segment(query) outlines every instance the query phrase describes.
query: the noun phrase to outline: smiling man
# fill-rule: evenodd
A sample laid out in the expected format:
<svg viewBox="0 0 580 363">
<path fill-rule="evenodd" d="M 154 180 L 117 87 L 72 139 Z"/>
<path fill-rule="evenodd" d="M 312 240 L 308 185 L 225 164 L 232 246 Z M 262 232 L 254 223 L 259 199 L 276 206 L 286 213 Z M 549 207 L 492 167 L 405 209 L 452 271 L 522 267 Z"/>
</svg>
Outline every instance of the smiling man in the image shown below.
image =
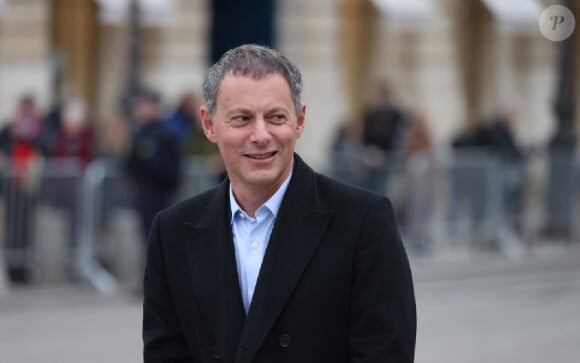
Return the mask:
<svg viewBox="0 0 580 363">
<path fill-rule="evenodd" d="M 415 300 L 409 264 L 398 233 L 391 204 L 385 197 L 338 182 L 314 172 L 294 152 L 296 141 L 304 130 L 306 108 L 301 99 L 302 80 L 299 70 L 276 50 L 256 45 L 245 45 L 229 51 L 207 71 L 204 81 L 204 105 L 200 111 L 205 134 L 210 141 L 216 143 L 225 162 L 228 178 L 217 187 L 160 213 L 155 219 L 150 237 L 145 282 L 143 333 L 145 362 L 303 362 L 394 362 L 413 362 L 416 328 Z"/>
</svg>

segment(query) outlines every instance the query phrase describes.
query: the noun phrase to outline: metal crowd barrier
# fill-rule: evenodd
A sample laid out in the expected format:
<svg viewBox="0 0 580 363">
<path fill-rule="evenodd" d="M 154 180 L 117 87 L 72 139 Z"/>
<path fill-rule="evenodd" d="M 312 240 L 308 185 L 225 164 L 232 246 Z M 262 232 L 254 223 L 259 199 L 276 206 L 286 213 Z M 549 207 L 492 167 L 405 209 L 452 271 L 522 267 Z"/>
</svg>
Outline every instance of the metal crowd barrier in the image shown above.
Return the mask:
<svg viewBox="0 0 580 363">
<path fill-rule="evenodd" d="M 136 227 L 136 219 L 132 204 L 132 188 L 121 161 L 116 159 L 100 158 L 83 168 L 76 159 L 40 159 L 23 173 L 8 162 L 1 171 L 0 196 L 0 210 L 3 216 L 0 221 L 0 267 L 6 270 L 9 278 L 18 281 L 30 280 L 37 282 L 87 281 L 102 293 L 111 293 L 118 290 L 124 279 L 139 279 L 143 256 L 142 249 L 144 236 L 140 236 L 140 229 Z M 176 199 L 182 199 L 210 188 L 217 181 L 209 171 L 206 159 L 191 157 L 184 160 L 182 172 L 183 181 Z"/>
<path fill-rule="evenodd" d="M 86 171 L 83 186 L 83 233 L 84 239 L 78 260 L 78 268 L 82 273 L 100 292 L 111 293 L 119 289 L 119 280 L 138 279 L 132 283 L 139 285 L 141 281 L 140 271 L 142 271 L 144 258 L 143 241 L 147 236 L 142 236 L 132 204 L 132 187 L 121 162 L 116 159 L 100 159 L 91 164 Z M 207 190 L 217 182 L 204 157 L 187 157 L 182 164 L 182 180 L 175 201 L 181 200 Z"/>
<path fill-rule="evenodd" d="M 505 219 L 502 200 L 504 191 L 503 166 L 498 160 L 484 153 L 470 150 L 436 157 L 425 155 L 415 155 L 409 158 L 405 171 L 406 175 L 405 179 L 410 187 L 404 202 L 405 220 L 403 233 L 417 251 L 427 252 L 442 241 L 447 245 L 456 248 L 480 248 L 487 244 L 497 241 L 497 233 Z"/>
<path fill-rule="evenodd" d="M 0 241 L 3 248 L 0 256 L 9 276 L 16 281 L 26 281 L 32 278 L 31 273 L 34 268 L 41 280 L 61 279 L 69 267 L 65 261 L 73 259 L 74 251 L 79 245 L 78 241 L 80 220 L 79 215 L 81 206 L 79 201 L 83 172 L 81 164 L 75 159 L 31 159 L 25 163 L 4 163 L 0 176 L 0 201 L 2 213 L 0 220 Z M 55 266 L 47 266 L 48 260 L 54 262 Z"/>
<path fill-rule="evenodd" d="M 335 155 L 331 174 L 340 179 L 366 188 L 377 183 L 371 179 L 378 174 L 388 178 L 382 184 L 388 187 L 374 191 L 388 195 L 393 202 L 403 238 L 411 253 L 428 255 L 443 252 L 499 250 L 509 256 L 517 256 L 542 239 L 551 239 L 569 242 L 579 240 L 580 192 L 579 161 L 568 154 L 535 155 L 520 161 L 502 160 L 491 152 L 480 149 L 465 148 L 443 153 L 426 153 L 413 155 L 405 158 L 395 155 L 386 156 L 387 163 L 378 170 L 365 164 L 363 154 Z M 549 234 L 552 226 L 559 233 Z"/>
<path fill-rule="evenodd" d="M 388 195 L 393 202 L 403 238 L 411 254 L 432 254 L 444 251 L 498 249 L 509 255 L 526 246 L 527 241 L 543 238 L 541 227 L 546 224 L 563 233 L 558 237 L 568 241 L 577 240 L 580 233 L 578 223 L 580 204 L 578 161 L 568 156 L 552 155 L 539 162 L 530 159 L 521 163 L 506 163 L 490 154 L 475 150 L 462 150 L 461 153 L 421 154 L 405 158 L 387 154 L 382 162 L 374 165 L 359 154 L 335 155 L 333 168 L 329 173 L 341 179 Z M 140 283 L 143 259 L 143 239 L 132 204 L 132 187 L 119 160 L 102 158 L 84 168 L 74 159 L 46 159 L 27 169 L 26 173 L 6 163 L 1 170 L 0 189 L 0 268 L 9 272 L 10 278 L 25 278 L 25 272 L 18 267 L 30 268 L 33 281 L 87 281 L 102 293 L 111 293 L 133 282 Z M 188 158 L 183 163 L 183 179 L 177 200 L 197 194 L 215 185 L 217 181 L 204 158 Z"/>
</svg>

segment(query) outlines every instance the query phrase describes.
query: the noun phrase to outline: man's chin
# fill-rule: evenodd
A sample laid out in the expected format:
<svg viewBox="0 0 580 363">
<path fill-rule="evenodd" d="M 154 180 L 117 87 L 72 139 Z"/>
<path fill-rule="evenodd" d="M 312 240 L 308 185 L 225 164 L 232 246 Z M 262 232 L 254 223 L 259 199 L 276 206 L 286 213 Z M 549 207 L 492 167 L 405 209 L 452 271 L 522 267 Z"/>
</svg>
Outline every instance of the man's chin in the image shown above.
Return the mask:
<svg viewBox="0 0 580 363">
<path fill-rule="evenodd" d="M 275 184 L 275 178 L 270 175 L 264 175 L 258 176 L 254 175 L 247 179 L 248 183 L 256 187 L 267 187 L 271 185 Z"/>
<path fill-rule="evenodd" d="M 277 184 L 279 182 L 280 176 L 272 170 L 260 170 L 254 172 L 245 179 L 248 184 L 254 187 L 259 188 L 267 188 Z"/>
</svg>

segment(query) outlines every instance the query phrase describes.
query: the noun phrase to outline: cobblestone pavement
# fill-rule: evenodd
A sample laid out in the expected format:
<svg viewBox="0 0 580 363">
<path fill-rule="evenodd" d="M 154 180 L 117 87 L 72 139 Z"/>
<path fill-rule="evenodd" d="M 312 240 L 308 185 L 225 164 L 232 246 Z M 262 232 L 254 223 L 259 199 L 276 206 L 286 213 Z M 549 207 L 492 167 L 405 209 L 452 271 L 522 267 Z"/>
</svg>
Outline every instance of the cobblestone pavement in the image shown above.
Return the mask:
<svg viewBox="0 0 580 363">
<path fill-rule="evenodd" d="M 574 247 L 533 253 L 515 260 L 497 256 L 477 256 L 459 259 L 412 259 L 418 307 L 417 363 L 477 363 L 481 362 L 508 363 L 559 363 L 577 362 L 580 355 L 580 248 Z M 38 286 L 24 289 L 11 289 L 0 295 L 0 362 L 33 363 L 67 363 L 118 362 L 129 363 L 142 361 L 140 333 L 141 315 L 140 301 L 130 295 L 102 296 L 89 289 L 66 286 Z"/>
</svg>

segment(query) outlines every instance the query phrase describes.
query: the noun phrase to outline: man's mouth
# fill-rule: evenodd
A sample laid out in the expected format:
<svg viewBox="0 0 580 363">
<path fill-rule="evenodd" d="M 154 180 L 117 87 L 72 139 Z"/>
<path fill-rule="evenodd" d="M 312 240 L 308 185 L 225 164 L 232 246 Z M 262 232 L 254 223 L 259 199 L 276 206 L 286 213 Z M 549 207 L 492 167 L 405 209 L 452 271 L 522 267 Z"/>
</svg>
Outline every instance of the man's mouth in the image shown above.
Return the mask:
<svg viewBox="0 0 580 363">
<path fill-rule="evenodd" d="M 253 159 L 266 159 L 271 157 L 275 155 L 276 153 L 276 151 L 272 151 L 274 152 L 263 153 L 245 154 L 245 156 L 250 158 Z"/>
</svg>

